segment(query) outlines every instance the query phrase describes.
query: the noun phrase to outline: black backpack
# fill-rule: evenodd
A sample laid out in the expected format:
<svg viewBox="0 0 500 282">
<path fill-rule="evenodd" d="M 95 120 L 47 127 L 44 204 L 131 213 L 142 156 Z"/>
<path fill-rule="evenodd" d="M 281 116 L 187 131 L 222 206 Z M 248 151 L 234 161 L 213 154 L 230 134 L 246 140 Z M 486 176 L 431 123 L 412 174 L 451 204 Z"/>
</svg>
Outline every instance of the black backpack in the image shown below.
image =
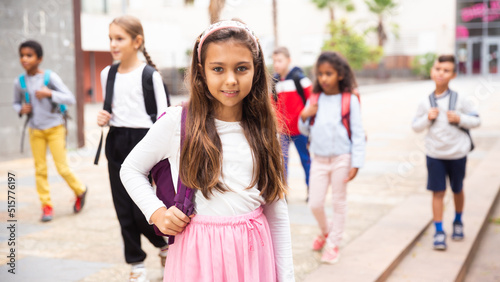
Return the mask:
<svg viewBox="0 0 500 282">
<path fill-rule="evenodd" d="M 153 73 L 156 71 L 155 68 L 147 64 L 144 68 L 142 74 L 142 88 L 143 92 L 146 111 L 150 118 L 154 124 L 157 119 L 158 115 L 156 102 L 153 83 Z M 120 63 L 111 65 L 108 74 L 106 86 L 106 95 L 103 107 L 103 109 L 112 114 L 112 109 L 111 105 L 113 97 L 114 91 L 114 85 L 116 74 Z M 103 136 L 103 132 L 101 129 L 101 135 L 100 140 L 96 154 L 94 164 L 97 165 L 99 160 L 100 154 L 102 147 Z M 165 84 L 163 83 L 166 95 L 167 102 L 167 106 L 171 106 L 170 100 L 170 96 L 167 88 Z"/>
</svg>

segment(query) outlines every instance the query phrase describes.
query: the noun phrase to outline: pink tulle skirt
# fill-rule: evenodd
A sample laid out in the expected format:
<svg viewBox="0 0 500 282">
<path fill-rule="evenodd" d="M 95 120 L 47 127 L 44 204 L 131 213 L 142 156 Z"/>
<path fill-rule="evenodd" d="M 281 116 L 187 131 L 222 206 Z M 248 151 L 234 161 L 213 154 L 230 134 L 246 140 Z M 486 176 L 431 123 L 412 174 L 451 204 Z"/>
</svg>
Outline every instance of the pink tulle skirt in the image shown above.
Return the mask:
<svg viewBox="0 0 500 282">
<path fill-rule="evenodd" d="M 276 267 L 271 236 L 267 220 L 261 207 L 250 213 L 237 216 L 210 216 L 196 215 L 183 232 L 175 237 L 175 243 L 170 246 L 165 267 L 164 282 L 219 281 L 243 282 L 248 281 L 255 282 L 259 281 L 266 282 L 276 281 Z"/>
</svg>

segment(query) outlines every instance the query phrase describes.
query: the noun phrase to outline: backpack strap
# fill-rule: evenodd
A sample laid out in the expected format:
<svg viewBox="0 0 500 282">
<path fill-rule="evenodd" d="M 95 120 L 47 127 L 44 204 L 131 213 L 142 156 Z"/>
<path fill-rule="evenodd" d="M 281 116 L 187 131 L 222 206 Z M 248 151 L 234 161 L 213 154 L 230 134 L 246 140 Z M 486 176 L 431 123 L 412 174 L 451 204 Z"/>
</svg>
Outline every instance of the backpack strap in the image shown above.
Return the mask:
<svg viewBox="0 0 500 282">
<path fill-rule="evenodd" d="M 174 198 L 174 202 L 176 207 L 188 216 L 194 213 L 194 205 L 193 200 L 194 190 L 184 185 L 182 182 L 179 173 L 177 189 L 177 192 Z M 185 138 L 185 126 L 187 114 L 187 106 L 182 106 L 181 125 L 181 141 L 180 145 L 181 151 L 184 144 Z"/>
<path fill-rule="evenodd" d="M 301 78 L 298 74 L 294 74 L 292 77 L 293 80 L 296 88 L 297 92 L 301 98 L 304 106 L 305 106 L 306 102 L 306 99 L 303 87 L 302 86 L 300 80 L 301 82 Z"/>
<path fill-rule="evenodd" d="M 449 110 L 451 111 L 455 111 L 458 98 L 458 96 L 457 92 L 451 90 L 447 90 L 450 91 Z M 461 130 L 467 134 L 470 140 L 471 144 L 470 151 L 474 150 L 475 146 L 471 137 L 469 129 L 464 128 L 457 125 L 458 124 L 453 124 L 456 126 Z"/>
<path fill-rule="evenodd" d="M 50 81 L 51 70 L 45 70 L 44 75 L 44 85 L 47 86 L 49 85 Z"/>
<path fill-rule="evenodd" d="M 27 91 L 26 80 L 25 74 L 20 74 L 19 79 L 20 86 L 24 93 L 24 102 L 27 104 L 31 104 L 29 92 Z M 29 121 L 31 117 L 31 113 L 29 114 L 28 114 L 24 123 L 21 136 L 20 151 L 22 154 L 24 151 L 24 142 L 26 130 L 28 126 Z"/>
<path fill-rule="evenodd" d="M 146 111 L 150 118 L 153 123 L 156 121 L 157 111 L 157 106 L 155 96 L 153 81 L 153 74 L 156 70 L 150 65 L 146 64 L 143 70 L 142 75 L 142 87 Z"/>
<path fill-rule="evenodd" d="M 111 65 L 108 74 L 106 85 L 106 95 L 103 107 L 103 109 L 110 113 L 112 113 L 112 107 L 111 107 L 114 91 L 114 85 L 116 74 L 119 66 L 119 62 L 118 64 Z M 101 126 L 101 134 L 99 143 L 94 162 L 94 165 L 97 165 L 100 157 L 101 149 L 102 151 L 103 135 L 103 129 Z"/>
<path fill-rule="evenodd" d="M 449 91 L 450 91 L 449 109 L 451 111 L 455 111 L 456 109 L 457 100 L 458 96 L 457 92 L 448 90 Z"/>
<path fill-rule="evenodd" d="M 103 109 L 110 113 L 112 113 L 112 109 L 111 105 L 112 103 L 114 92 L 114 84 L 116 76 L 117 71 L 119 66 L 119 62 L 118 64 L 111 65 L 108 74 L 106 86 L 106 95 L 103 107 Z"/>
<path fill-rule="evenodd" d="M 20 86 L 21 88 L 24 92 L 24 101 L 26 104 L 30 104 L 30 96 L 27 90 L 25 74 L 21 74 L 19 77 Z"/>
<path fill-rule="evenodd" d="M 163 84 L 166 95 L 167 103 L 167 107 L 170 107 L 171 106 L 170 95 L 166 84 L 164 82 Z"/>
<path fill-rule="evenodd" d="M 310 97 L 309 98 L 309 103 L 312 104 L 317 104 L 319 100 L 320 94 L 321 93 L 311 93 Z M 309 122 L 310 126 L 314 125 L 315 121 L 315 119 L 316 115 L 315 115 L 311 117 Z"/>
<path fill-rule="evenodd" d="M 432 108 L 436 108 L 438 107 L 434 93 L 434 92 L 430 94 L 429 97 L 429 101 Z"/>
<path fill-rule="evenodd" d="M 343 92 L 345 93 L 342 93 L 341 104 L 341 113 L 342 123 L 346 129 L 348 134 L 349 139 L 351 139 L 350 118 L 350 109 L 351 93 L 347 92 Z"/>
</svg>

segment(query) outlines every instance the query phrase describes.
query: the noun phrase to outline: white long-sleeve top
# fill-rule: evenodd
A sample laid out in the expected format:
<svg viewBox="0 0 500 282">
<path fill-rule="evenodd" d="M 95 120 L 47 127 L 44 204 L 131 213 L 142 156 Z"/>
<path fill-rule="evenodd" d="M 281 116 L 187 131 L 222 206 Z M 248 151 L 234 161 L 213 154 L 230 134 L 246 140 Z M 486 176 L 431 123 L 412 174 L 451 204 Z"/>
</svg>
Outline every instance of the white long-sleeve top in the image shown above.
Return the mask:
<svg viewBox="0 0 500 282">
<path fill-rule="evenodd" d="M 256 186 L 247 189 L 252 180 L 254 163 L 250 147 L 239 122 L 227 122 L 215 120 L 216 128 L 222 144 L 222 174 L 219 180 L 231 190 L 223 193 L 214 191 L 212 196 L 207 200 L 200 191 L 195 191 L 195 213 L 202 215 L 221 216 L 242 215 L 253 211 L 262 205 L 269 225 L 273 242 L 277 271 L 278 281 L 294 281 L 294 275 L 291 245 L 291 239 L 287 205 L 284 199 L 266 203 Z M 153 213 L 164 205 L 157 197 L 147 177 L 153 166 L 162 160 L 168 158 L 170 163 L 173 182 L 176 190 L 179 171 L 180 149 L 180 141 L 181 107 L 169 107 L 166 112 L 151 128 L 147 134 L 130 153 L 122 165 L 120 173 L 122 182 L 131 197 L 144 214 L 149 223 Z"/>
<path fill-rule="evenodd" d="M 316 155 L 325 157 L 336 156 L 344 154 L 351 154 L 351 167 L 360 168 L 364 165 L 365 155 L 365 135 L 361 118 L 360 104 L 356 95 L 351 95 L 350 106 L 350 120 L 351 138 L 350 140 L 346 129 L 342 122 L 342 115 L 341 111 L 342 103 L 342 94 L 328 95 L 321 93 L 318 100 L 318 110 L 316 114 L 314 125 L 310 126 L 310 118 L 303 122 L 300 117 L 298 123 L 300 132 L 304 135 L 310 136 L 310 152 Z M 310 102 L 305 103 L 307 107 Z"/>
<path fill-rule="evenodd" d="M 428 118 L 428 112 L 431 107 L 428 95 L 421 101 L 418 107 L 416 115 L 412 123 L 413 131 L 420 132 L 428 129 L 425 139 L 426 154 L 432 158 L 450 160 L 463 158 L 470 152 L 471 144 L 470 136 L 458 127 L 469 129 L 480 126 L 480 119 L 472 101 L 468 101 L 460 95 L 457 94 L 456 113 L 460 115 L 460 122 L 458 126 L 450 124 L 447 117 L 447 113 L 449 109 L 449 91 L 448 91 L 436 97 L 439 113 L 435 121 L 431 122 Z"/>
<path fill-rule="evenodd" d="M 153 123 L 146 110 L 142 88 L 142 73 L 147 63 L 144 63 L 135 69 L 127 73 L 121 73 L 117 72 L 115 79 L 112 106 L 112 115 L 109 124 L 116 127 L 139 128 L 150 128 Z M 161 76 L 156 70 L 153 74 L 153 83 L 158 115 L 166 110 L 167 106 L 167 102 L 166 95 Z M 103 94 L 104 100 L 106 96 L 106 84 L 110 66 L 108 66 L 101 71 L 101 82 Z"/>
</svg>

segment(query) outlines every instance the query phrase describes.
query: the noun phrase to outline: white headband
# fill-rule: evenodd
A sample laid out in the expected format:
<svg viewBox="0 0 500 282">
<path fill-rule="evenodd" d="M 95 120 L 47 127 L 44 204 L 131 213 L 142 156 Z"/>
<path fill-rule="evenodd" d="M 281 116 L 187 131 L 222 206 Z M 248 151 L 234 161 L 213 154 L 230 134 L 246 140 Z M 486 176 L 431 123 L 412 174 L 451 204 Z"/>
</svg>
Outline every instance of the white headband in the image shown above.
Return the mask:
<svg viewBox="0 0 500 282">
<path fill-rule="evenodd" d="M 225 21 L 221 21 L 213 24 L 208 27 L 202 34 L 200 38 L 200 41 L 197 49 L 198 59 L 201 64 L 201 50 L 203 42 L 205 41 L 208 36 L 218 30 L 226 28 L 237 28 L 245 30 L 251 37 L 253 40 L 257 48 L 258 48 L 258 40 L 254 33 L 250 30 L 248 26 L 238 21 L 227 20 Z"/>
</svg>

